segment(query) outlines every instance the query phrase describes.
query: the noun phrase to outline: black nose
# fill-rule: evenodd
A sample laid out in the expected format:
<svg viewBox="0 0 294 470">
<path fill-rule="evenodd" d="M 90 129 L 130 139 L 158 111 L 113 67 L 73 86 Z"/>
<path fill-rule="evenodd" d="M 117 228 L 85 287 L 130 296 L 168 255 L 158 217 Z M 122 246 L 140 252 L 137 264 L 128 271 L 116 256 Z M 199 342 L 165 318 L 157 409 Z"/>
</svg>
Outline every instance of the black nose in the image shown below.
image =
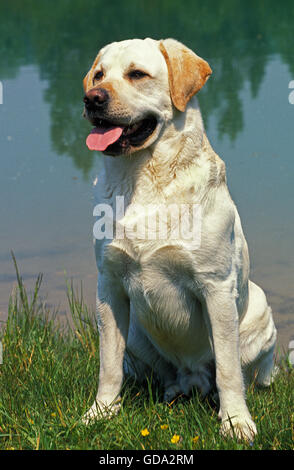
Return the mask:
<svg viewBox="0 0 294 470">
<path fill-rule="evenodd" d="M 103 88 L 97 88 L 99 89 L 94 88 L 94 89 L 89 90 L 86 94 L 84 98 L 84 102 L 87 108 L 96 107 L 100 107 L 104 106 L 108 103 L 109 99 L 109 95 L 107 91 Z"/>
</svg>

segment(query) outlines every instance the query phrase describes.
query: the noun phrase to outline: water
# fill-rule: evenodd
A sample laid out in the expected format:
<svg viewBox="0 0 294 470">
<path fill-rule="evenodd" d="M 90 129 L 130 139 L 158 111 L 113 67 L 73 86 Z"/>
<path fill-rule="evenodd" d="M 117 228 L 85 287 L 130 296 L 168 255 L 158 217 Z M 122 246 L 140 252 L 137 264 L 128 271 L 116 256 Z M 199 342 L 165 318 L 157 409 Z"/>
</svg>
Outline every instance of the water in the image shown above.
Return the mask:
<svg viewBox="0 0 294 470">
<path fill-rule="evenodd" d="M 82 280 L 85 300 L 94 308 L 95 301 L 96 269 L 92 244 L 92 181 L 99 170 L 101 155 L 89 151 L 84 144 L 90 125 L 82 119 L 82 80 L 100 47 L 110 42 L 135 37 L 176 38 L 190 47 L 209 62 L 214 72 L 199 97 L 209 139 L 217 152 L 226 163 L 229 188 L 240 212 L 251 255 L 251 278 L 265 289 L 274 312 L 280 346 L 287 349 L 290 339 L 294 338 L 294 267 L 293 240 L 294 234 L 293 203 L 294 137 L 293 129 L 294 107 L 289 100 L 289 82 L 294 79 L 293 31 L 294 3 L 284 0 L 282 5 L 272 0 L 260 1 L 224 0 L 220 3 L 196 0 L 183 2 L 170 0 L 162 1 L 103 2 L 96 0 L 60 0 L 54 3 L 44 0 L 37 2 L 16 0 L 0 2 L 0 78 L 3 89 L 3 102 L 0 106 L 0 317 L 5 319 L 10 292 L 15 284 L 15 275 L 10 250 L 14 251 L 25 282 L 30 288 L 38 272 L 44 272 L 42 294 L 49 304 L 59 307 L 62 315 L 68 310 L 65 289 L 65 278 L 73 279 L 77 286 Z"/>
</svg>

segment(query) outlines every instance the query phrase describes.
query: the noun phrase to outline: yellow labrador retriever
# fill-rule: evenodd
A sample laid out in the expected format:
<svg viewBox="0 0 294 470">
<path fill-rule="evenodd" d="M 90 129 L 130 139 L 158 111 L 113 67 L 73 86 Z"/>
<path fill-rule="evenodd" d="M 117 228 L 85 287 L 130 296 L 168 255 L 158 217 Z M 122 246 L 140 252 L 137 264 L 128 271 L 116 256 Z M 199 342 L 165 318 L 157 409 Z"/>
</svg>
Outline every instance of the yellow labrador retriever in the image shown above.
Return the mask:
<svg viewBox="0 0 294 470">
<path fill-rule="evenodd" d="M 87 140 L 88 148 L 104 152 L 103 169 L 95 189 L 97 198 L 96 255 L 99 274 L 97 301 L 100 342 L 100 369 L 98 393 L 95 402 L 85 416 L 86 421 L 118 410 L 124 370 L 141 380 L 152 369 L 164 386 L 166 401 L 181 393 L 188 394 L 194 385 L 205 395 L 216 381 L 220 404 L 221 433 L 252 440 L 257 431 L 245 402 L 245 384 L 254 377 L 258 384 L 269 385 L 273 375 L 273 358 L 276 336 L 271 310 L 262 289 L 249 280 L 249 263 L 248 252 L 238 213 L 227 188 L 225 165 L 210 145 L 204 129 L 196 95 L 212 73 L 209 64 L 178 41 L 171 39 L 158 41 L 147 38 L 112 43 L 101 50 L 84 80 L 85 117 L 95 126 Z"/>
</svg>

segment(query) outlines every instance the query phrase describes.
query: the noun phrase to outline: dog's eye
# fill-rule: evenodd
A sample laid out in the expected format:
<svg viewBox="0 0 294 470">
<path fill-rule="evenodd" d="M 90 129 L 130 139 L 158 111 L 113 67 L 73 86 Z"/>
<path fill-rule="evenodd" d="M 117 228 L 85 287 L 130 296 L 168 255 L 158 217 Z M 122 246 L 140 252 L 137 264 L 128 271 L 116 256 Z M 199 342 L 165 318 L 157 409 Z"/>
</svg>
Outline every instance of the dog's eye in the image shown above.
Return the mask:
<svg viewBox="0 0 294 470">
<path fill-rule="evenodd" d="M 103 76 L 103 74 L 104 76 L 103 71 L 99 71 L 95 74 L 94 79 L 95 80 L 100 80 Z"/>
<path fill-rule="evenodd" d="M 147 76 L 149 75 L 147 73 L 140 70 L 133 70 L 128 73 L 128 77 L 135 80 L 138 80 Z"/>
</svg>

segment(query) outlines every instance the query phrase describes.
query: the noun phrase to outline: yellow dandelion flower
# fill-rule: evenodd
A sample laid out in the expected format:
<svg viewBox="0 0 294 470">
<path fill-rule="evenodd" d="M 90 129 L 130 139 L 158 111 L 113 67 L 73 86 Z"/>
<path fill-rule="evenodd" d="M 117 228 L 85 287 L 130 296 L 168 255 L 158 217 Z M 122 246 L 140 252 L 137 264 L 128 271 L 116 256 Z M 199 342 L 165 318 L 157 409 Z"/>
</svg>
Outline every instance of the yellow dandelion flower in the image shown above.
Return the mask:
<svg viewBox="0 0 294 470">
<path fill-rule="evenodd" d="M 149 435 L 150 434 L 147 428 L 146 428 L 142 430 L 141 431 L 141 435 L 144 437 Z"/>
<path fill-rule="evenodd" d="M 164 430 L 168 429 L 168 425 L 166 424 L 164 424 L 160 426 L 162 430 Z"/>
<path fill-rule="evenodd" d="M 179 442 L 180 438 L 180 436 L 175 434 L 171 439 L 171 443 L 175 444 Z"/>
<path fill-rule="evenodd" d="M 192 442 L 195 444 L 198 442 L 199 438 L 200 437 L 196 435 L 196 436 L 192 438 Z"/>
<path fill-rule="evenodd" d="M 56 413 L 52 412 L 54 413 L 51 413 L 51 417 L 56 417 Z"/>
</svg>

